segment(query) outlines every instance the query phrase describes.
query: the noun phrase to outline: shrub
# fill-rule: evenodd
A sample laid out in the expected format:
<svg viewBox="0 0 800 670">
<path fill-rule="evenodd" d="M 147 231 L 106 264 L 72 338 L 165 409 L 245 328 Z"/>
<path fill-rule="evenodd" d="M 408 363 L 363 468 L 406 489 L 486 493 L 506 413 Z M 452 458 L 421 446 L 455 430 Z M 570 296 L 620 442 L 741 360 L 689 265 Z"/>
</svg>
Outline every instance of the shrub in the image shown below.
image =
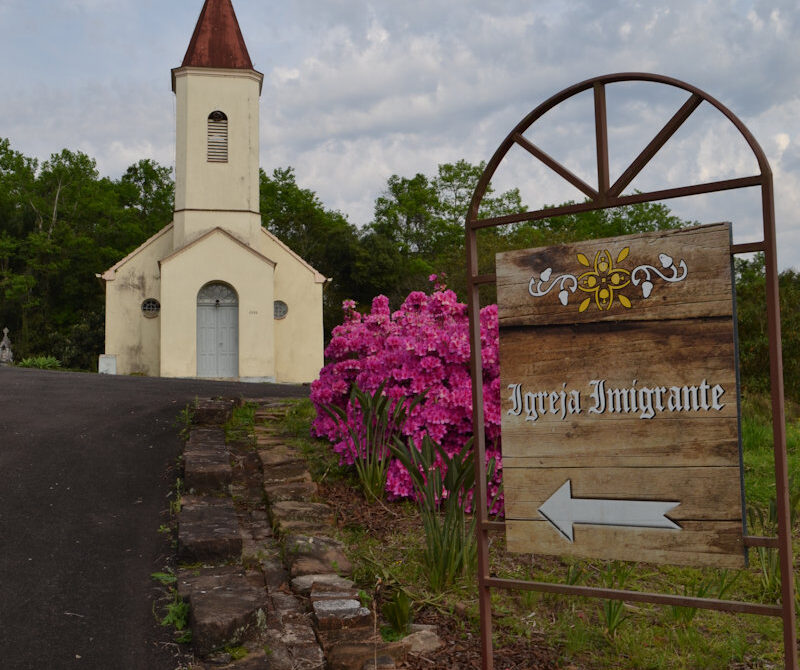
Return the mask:
<svg viewBox="0 0 800 670">
<path fill-rule="evenodd" d="M 350 399 L 353 386 L 372 394 L 384 383 L 384 394 L 394 402 L 410 400 L 424 393 L 422 401 L 411 409 L 401 432 L 419 446 L 426 434 L 450 455 L 459 454 L 473 435 L 469 332 L 466 304 L 459 303 L 454 292 L 438 284 L 432 293 L 412 292 L 397 311 L 391 313 L 386 296 L 375 297 L 368 315 L 357 312 L 354 301 L 344 301 L 344 322 L 334 329 L 325 354 L 329 362 L 312 385 L 311 398 L 318 412 L 312 428 L 316 435 L 330 440 L 342 463 L 353 464 L 358 452 L 349 431 L 322 409 L 327 404 L 343 408 L 352 427 L 361 422 L 358 408 Z M 500 394 L 497 307 L 491 304 L 480 313 L 487 461 L 494 460 L 495 474 L 487 492 L 495 512 L 502 511 L 500 439 Z M 415 498 L 414 487 L 406 469 L 394 458 L 389 465 L 386 485 L 389 498 Z"/>
<path fill-rule="evenodd" d="M 52 356 L 35 356 L 33 357 L 28 357 L 21 360 L 18 364 L 19 367 L 28 368 L 47 369 L 45 370 L 57 369 L 61 367 L 61 362 L 56 358 Z"/>
</svg>

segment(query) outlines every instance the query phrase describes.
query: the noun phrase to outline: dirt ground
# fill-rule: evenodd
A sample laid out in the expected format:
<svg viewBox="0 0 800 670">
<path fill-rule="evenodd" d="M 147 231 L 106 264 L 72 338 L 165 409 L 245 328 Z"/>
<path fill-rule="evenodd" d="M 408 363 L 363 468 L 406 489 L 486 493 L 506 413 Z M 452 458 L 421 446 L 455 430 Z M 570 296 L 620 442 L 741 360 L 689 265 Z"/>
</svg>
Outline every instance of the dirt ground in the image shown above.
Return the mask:
<svg viewBox="0 0 800 670">
<path fill-rule="evenodd" d="M 166 520 L 171 482 L 168 474 L 181 448 L 176 423 L 180 410 L 196 397 L 307 397 L 309 389 L 299 386 L 127 377 L 0 367 L 0 667 L 16 670 L 50 668 L 173 670 L 175 650 L 168 631 L 157 624 L 153 612 L 154 601 L 163 591 L 149 576 L 163 567 L 165 555 L 172 550 L 158 528 Z"/>
</svg>

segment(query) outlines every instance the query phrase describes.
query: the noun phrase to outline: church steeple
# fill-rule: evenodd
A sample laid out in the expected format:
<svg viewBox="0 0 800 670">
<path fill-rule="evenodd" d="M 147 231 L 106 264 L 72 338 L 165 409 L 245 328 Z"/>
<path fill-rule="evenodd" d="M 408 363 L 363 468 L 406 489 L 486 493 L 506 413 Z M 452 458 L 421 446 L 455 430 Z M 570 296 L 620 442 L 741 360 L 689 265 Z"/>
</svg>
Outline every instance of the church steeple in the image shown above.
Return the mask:
<svg viewBox="0 0 800 670">
<path fill-rule="evenodd" d="M 254 244 L 260 232 L 259 197 L 259 98 L 264 75 L 254 70 L 230 0 L 205 0 L 182 65 L 172 71 L 173 90 L 176 95 L 176 142 L 174 240 L 177 249 L 215 227 L 220 227 L 247 244 Z"/>
<path fill-rule="evenodd" d="M 251 61 L 232 5 L 230 0 L 206 0 L 201 12 L 181 67 L 201 67 L 239 69 L 254 69 Z"/>
</svg>

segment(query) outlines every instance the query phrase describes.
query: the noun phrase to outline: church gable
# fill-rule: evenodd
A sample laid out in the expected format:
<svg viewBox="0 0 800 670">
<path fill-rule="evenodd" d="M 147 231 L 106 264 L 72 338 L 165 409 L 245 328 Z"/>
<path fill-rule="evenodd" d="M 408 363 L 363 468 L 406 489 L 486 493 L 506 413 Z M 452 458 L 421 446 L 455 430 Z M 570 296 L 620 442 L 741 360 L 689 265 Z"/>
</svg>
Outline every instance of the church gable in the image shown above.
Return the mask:
<svg viewBox="0 0 800 670">
<path fill-rule="evenodd" d="M 205 234 L 167 256 L 160 261 L 161 266 L 179 257 L 200 255 L 202 257 L 214 257 L 214 254 L 232 254 L 237 256 L 242 253 L 251 255 L 261 262 L 269 265 L 274 268 L 276 263 L 238 239 L 220 227 L 216 227 Z"/>
<path fill-rule="evenodd" d="M 210 286 L 226 286 L 236 298 L 236 315 L 228 317 L 228 325 L 236 329 L 237 373 L 223 376 L 275 379 L 275 362 L 273 308 L 273 287 L 275 263 L 218 227 L 163 259 L 161 263 L 161 373 L 165 376 L 181 377 L 212 376 L 205 372 L 216 368 L 207 364 L 209 352 L 203 348 L 208 316 L 217 318 L 225 306 L 219 303 L 217 312 L 205 310 L 203 300 Z"/>
</svg>

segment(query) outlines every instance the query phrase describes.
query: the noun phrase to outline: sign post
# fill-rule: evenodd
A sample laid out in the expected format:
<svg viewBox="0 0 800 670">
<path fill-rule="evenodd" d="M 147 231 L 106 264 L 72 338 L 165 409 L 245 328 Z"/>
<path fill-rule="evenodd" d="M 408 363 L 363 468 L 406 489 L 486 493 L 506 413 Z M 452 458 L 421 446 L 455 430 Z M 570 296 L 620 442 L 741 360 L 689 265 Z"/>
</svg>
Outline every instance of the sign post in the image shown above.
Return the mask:
<svg viewBox="0 0 800 670">
<path fill-rule="evenodd" d="M 747 127 L 726 106 L 692 84 L 650 73 L 618 73 L 585 80 L 558 92 L 529 113 L 507 135 L 488 162 L 473 193 L 465 224 L 477 500 L 487 499 L 479 289 L 496 284 L 501 300 L 501 376 L 504 387 L 502 431 L 507 522 L 490 520 L 486 505 L 477 505 L 478 585 L 483 670 L 493 670 L 491 589 L 515 589 L 781 617 L 786 669 L 799 670 L 785 422 L 773 183 L 767 156 Z M 742 567 L 749 547 L 764 547 L 778 551 L 781 576 L 781 603 L 767 604 L 493 577 L 489 554 L 489 533 L 505 530 L 512 550 L 682 564 Z M 764 237 L 759 241 L 731 244 L 729 224 L 546 248 L 512 253 L 499 259 L 496 274 L 481 264 L 478 249 L 479 229 L 738 189 L 759 190 Z M 738 388 L 730 264 L 733 255 L 758 252 L 765 255 L 767 332 L 769 341 L 777 520 L 777 537 L 750 536 L 744 531 L 738 420 Z M 758 168 L 752 175 L 631 192 L 630 185 L 700 106 L 721 113 L 751 149 Z M 687 92 L 688 98 L 629 165 L 614 176 L 610 169 L 606 87 L 623 82 L 639 82 Z M 480 207 L 494 174 L 512 149 L 543 165 L 583 194 L 586 200 L 491 218 L 480 218 Z M 593 96 L 597 181 L 594 186 L 537 146 L 527 132 L 541 117 L 574 96 L 589 92 Z"/>
</svg>

